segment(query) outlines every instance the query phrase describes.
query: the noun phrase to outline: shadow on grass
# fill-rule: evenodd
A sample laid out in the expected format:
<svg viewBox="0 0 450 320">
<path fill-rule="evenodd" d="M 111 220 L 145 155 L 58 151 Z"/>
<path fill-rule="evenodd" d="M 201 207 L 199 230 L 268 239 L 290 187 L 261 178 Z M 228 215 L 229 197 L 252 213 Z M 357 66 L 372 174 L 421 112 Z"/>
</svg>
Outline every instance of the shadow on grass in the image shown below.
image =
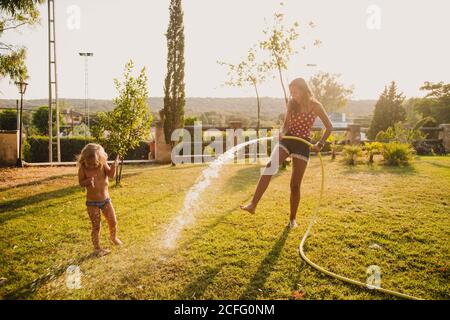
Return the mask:
<svg viewBox="0 0 450 320">
<path fill-rule="evenodd" d="M 450 166 L 448 165 L 443 164 L 438 162 L 425 160 L 422 162 L 429 164 L 430 164 L 437 167 L 445 169 L 450 169 Z"/>
<path fill-rule="evenodd" d="M 94 253 L 91 253 L 70 261 L 64 265 L 58 267 L 51 271 L 46 274 L 39 277 L 33 281 L 5 295 L 3 299 L 7 300 L 26 299 L 33 295 L 37 290 L 49 282 L 59 277 L 64 274 L 69 266 L 74 265 L 80 265 L 87 260 L 92 259 L 96 257 Z"/>
<path fill-rule="evenodd" d="M 16 188 L 31 186 L 34 186 L 42 184 L 46 182 L 52 181 L 54 180 L 61 179 L 69 177 L 76 177 L 76 174 L 65 174 L 61 175 L 58 175 L 49 177 L 42 179 L 16 185 L 13 186 L 0 188 L 0 192 L 1 192 Z"/>
<path fill-rule="evenodd" d="M 18 199 L 9 200 L 9 201 L 0 202 L 0 224 L 28 213 L 29 214 L 34 212 L 32 210 L 19 212 L 12 212 L 26 206 L 35 205 L 45 201 L 49 201 L 53 205 L 58 205 L 54 201 L 54 199 L 62 198 L 80 191 L 84 189 L 76 184 L 71 186 L 47 192 L 44 192 L 25 197 Z M 122 175 L 124 178 L 128 178 L 132 176 L 138 175 L 141 173 L 130 173 Z"/>
<path fill-rule="evenodd" d="M 53 191 L 45 192 L 26 197 L 20 199 L 16 199 L 0 203 L 0 223 L 13 219 L 24 214 L 33 212 L 32 210 L 19 212 L 10 212 L 21 208 L 26 206 L 33 205 L 49 200 L 50 201 L 54 200 L 55 198 L 59 198 L 67 196 L 76 192 L 80 191 L 81 187 L 75 185 L 69 187 L 63 188 Z"/>
<path fill-rule="evenodd" d="M 260 169 L 265 167 L 264 166 L 254 165 L 249 165 L 239 170 L 226 181 L 224 189 L 225 192 L 241 192 L 249 186 L 253 186 L 256 188 L 258 181 L 260 177 L 261 173 Z M 271 180 L 271 185 L 274 180 L 281 176 L 281 175 L 288 170 L 280 167 L 278 173 L 273 176 Z"/>
<path fill-rule="evenodd" d="M 265 257 L 259 266 L 256 272 L 250 281 L 248 286 L 242 294 L 239 299 L 242 300 L 255 300 L 258 294 L 258 290 L 263 288 L 279 257 L 287 239 L 290 230 L 289 227 L 285 227 L 285 228 L 281 235 L 270 251 Z"/>
<path fill-rule="evenodd" d="M 220 272 L 223 268 L 223 265 L 219 265 L 211 268 L 209 268 L 194 281 L 187 285 L 183 291 L 177 298 L 182 300 L 186 299 L 194 299 L 201 298 L 209 285 L 213 282 L 215 278 Z"/>
<path fill-rule="evenodd" d="M 374 175 L 387 174 L 385 173 L 400 175 L 413 175 L 417 173 L 416 167 L 412 164 L 403 166 L 391 166 L 383 164 L 369 164 L 365 163 L 354 165 L 349 165 L 345 163 L 340 163 L 345 169 L 341 172 L 347 175 L 364 173 L 365 174 Z"/>
<path fill-rule="evenodd" d="M 259 166 L 249 166 L 238 170 L 235 174 L 228 178 L 225 184 L 224 191 L 231 192 L 240 192 L 247 187 L 251 185 L 256 185 L 259 178 L 260 174 Z"/>
</svg>

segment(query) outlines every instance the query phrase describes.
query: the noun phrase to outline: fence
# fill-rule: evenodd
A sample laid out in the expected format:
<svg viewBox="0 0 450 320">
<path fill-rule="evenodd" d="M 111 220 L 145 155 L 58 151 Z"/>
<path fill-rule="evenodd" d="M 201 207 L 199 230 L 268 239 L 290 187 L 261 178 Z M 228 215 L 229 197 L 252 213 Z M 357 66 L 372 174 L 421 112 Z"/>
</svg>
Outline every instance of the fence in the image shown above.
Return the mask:
<svg viewBox="0 0 450 320">
<path fill-rule="evenodd" d="M 438 127 L 424 127 L 420 129 L 426 133 L 431 134 L 432 138 L 425 139 L 424 142 L 434 144 L 442 144 L 446 153 L 450 152 L 450 124 L 442 124 Z M 171 162 L 171 146 L 166 144 L 163 129 L 161 122 L 157 122 L 155 128 L 155 158 L 156 162 L 165 163 Z M 363 142 L 370 142 L 370 140 L 361 140 L 361 133 L 366 133 L 368 129 L 356 124 L 351 124 L 346 127 L 339 127 L 333 128 L 333 132 L 345 132 L 346 134 L 345 144 L 360 144 Z M 230 127 L 224 127 L 202 126 L 202 132 L 206 131 L 210 129 L 215 129 L 219 131 L 224 132 L 229 129 L 241 129 L 246 130 L 251 129 L 255 130 L 255 127 L 248 128 L 242 127 L 239 122 L 234 121 Z M 211 143 L 202 141 L 197 143 L 201 144 L 201 147 L 196 149 L 201 150 L 201 154 L 192 153 L 184 156 L 193 158 L 204 157 L 205 147 Z M 194 126 L 186 126 L 185 128 L 191 135 L 193 138 Z M 316 132 L 325 130 L 322 128 L 315 127 L 312 130 Z M 191 150 L 195 150 L 195 142 L 191 141 Z M 271 127 L 262 127 L 259 129 L 265 129 L 270 131 L 274 128 Z M 224 140 L 223 150 L 226 150 L 226 143 Z M 248 147 L 245 152 L 248 156 Z M 270 141 L 269 143 L 269 153 L 270 151 Z"/>
</svg>

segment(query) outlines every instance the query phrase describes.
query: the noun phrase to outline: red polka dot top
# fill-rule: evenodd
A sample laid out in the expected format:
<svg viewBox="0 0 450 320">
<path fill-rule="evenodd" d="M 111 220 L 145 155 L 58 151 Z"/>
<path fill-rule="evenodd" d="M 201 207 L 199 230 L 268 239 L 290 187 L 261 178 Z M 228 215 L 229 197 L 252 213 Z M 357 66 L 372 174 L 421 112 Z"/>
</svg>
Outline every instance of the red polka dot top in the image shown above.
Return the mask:
<svg viewBox="0 0 450 320">
<path fill-rule="evenodd" d="M 290 135 L 302 138 L 310 138 L 311 130 L 317 116 L 313 110 L 309 112 L 292 112 L 289 119 L 289 123 L 287 132 Z"/>
</svg>

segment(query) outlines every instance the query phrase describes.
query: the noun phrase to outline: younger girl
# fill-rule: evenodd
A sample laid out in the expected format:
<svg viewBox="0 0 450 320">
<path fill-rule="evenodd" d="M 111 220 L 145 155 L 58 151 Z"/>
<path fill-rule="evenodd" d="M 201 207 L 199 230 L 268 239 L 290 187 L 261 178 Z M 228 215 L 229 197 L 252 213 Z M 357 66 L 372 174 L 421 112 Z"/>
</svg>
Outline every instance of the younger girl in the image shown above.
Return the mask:
<svg viewBox="0 0 450 320">
<path fill-rule="evenodd" d="M 100 247 L 99 237 L 100 231 L 100 211 L 102 211 L 107 221 L 109 228 L 111 241 L 116 245 L 120 245 L 123 243 L 117 238 L 116 231 L 117 222 L 114 209 L 108 191 L 108 178 L 114 179 L 116 168 L 118 164 L 119 157 L 118 156 L 110 168 L 107 162 L 107 155 L 103 147 L 98 144 L 91 143 L 85 146 L 78 157 L 78 165 L 79 169 L 78 174 L 79 182 L 80 186 L 85 187 L 87 191 L 87 199 L 86 203 L 87 209 L 92 225 L 92 231 L 91 235 L 96 255 L 101 256 L 108 254 L 110 250 L 105 250 Z"/>
<path fill-rule="evenodd" d="M 308 85 L 305 80 L 301 78 L 297 78 L 290 83 L 289 87 L 291 98 L 289 101 L 287 111 L 279 144 L 275 146 L 274 151 L 271 156 L 271 161 L 267 164 L 267 168 L 270 168 L 274 159 L 278 158 L 278 163 L 282 164 L 289 155 L 292 159 L 293 167 L 290 185 L 290 221 L 289 225 L 292 229 L 297 226 L 296 221 L 296 217 L 300 199 L 300 188 L 304 173 L 309 162 L 310 148 L 305 143 L 295 140 L 283 139 L 283 136 L 292 136 L 302 138 L 310 142 L 311 129 L 318 116 L 326 127 L 326 131 L 321 138 L 314 146 L 311 150 L 318 152 L 322 149 L 326 140 L 331 133 L 333 128 L 330 120 L 322 105 L 315 99 Z M 270 174 L 263 174 L 260 178 L 255 193 L 251 202 L 245 206 L 241 206 L 241 209 L 254 213 L 259 202 L 270 182 L 273 172 Z"/>
</svg>

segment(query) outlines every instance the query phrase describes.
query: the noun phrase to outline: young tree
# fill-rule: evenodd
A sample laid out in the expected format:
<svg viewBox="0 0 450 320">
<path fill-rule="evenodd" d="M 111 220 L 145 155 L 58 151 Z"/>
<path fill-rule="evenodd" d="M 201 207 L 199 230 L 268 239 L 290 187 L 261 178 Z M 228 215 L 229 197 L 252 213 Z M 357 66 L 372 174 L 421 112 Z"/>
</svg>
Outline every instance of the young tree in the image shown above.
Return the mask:
<svg viewBox="0 0 450 320">
<path fill-rule="evenodd" d="M 171 137 L 173 131 L 184 126 L 185 91 L 184 74 L 185 65 L 184 54 L 184 30 L 182 0 L 171 0 L 170 7 L 170 21 L 166 35 L 168 48 L 167 65 L 167 73 L 164 86 L 164 98 L 163 119 L 164 131 L 166 143 L 173 145 Z"/>
<path fill-rule="evenodd" d="M 274 23 L 272 27 L 267 27 L 263 32 L 267 38 L 259 43 L 260 48 L 268 53 L 270 57 L 268 64 L 269 69 L 277 71 L 282 88 L 286 104 L 288 104 L 288 96 L 283 77 L 283 71 L 287 70 L 288 64 L 292 55 L 299 53 L 293 49 L 293 42 L 299 38 L 298 28 L 300 23 L 296 22 L 288 29 L 284 24 L 284 14 L 280 13 L 274 13 Z M 282 2 L 280 6 L 284 6 Z"/>
<path fill-rule="evenodd" d="M 48 125 L 48 120 L 49 116 L 48 115 L 49 110 L 48 106 L 40 106 L 32 115 L 32 124 L 36 129 L 37 133 L 41 135 L 47 135 L 49 134 Z M 52 113 L 53 123 L 54 124 L 56 124 L 56 113 Z M 52 125 L 53 131 L 53 135 L 56 135 L 56 125 Z M 60 123 L 63 124 L 64 120 L 64 119 L 61 113 L 60 116 Z"/>
<path fill-rule="evenodd" d="M 257 51 L 252 47 L 248 52 L 247 57 L 237 64 L 233 64 L 225 62 L 218 61 L 219 64 L 228 67 L 228 75 L 229 79 L 224 84 L 228 86 L 242 87 L 249 85 L 254 88 L 257 102 L 257 127 L 256 132 L 259 137 L 260 120 L 261 102 L 260 94 L 258 88 L 259 85 L 265 81 L 269 70 L 267 62 L 257 62 Z"/>
<path fill-rule="evenodd" d="M 99 113 L 98 118 L 98 122 L 93 128 L 93 134 L 97 141 L 103 145 L 108 151 L 121 158 L 120 169 L 117 167 L 116 184 L 120 185 L 122 174 L 124 158 L 128 151 L 139 146 L 140 141 L 148 139 L 150 135 L 150 128 L 153 117 L 149 110 L 148 101 L 148 92 L 147 85 L 148 79 L 144 68 L 142 68 L 138 77 L 134 77 L 130 74 L 133 72 L 134 64 L 131 60 L 125 65 L 124 78 L 123 84 L 118 79 L 114 79 L 115 86 L 119 94 L 114 100 L 115 107 L 113 111 L 105 113 Z"/>
<path fill-rule="evenodd" d="M 406 100 L 405 100 L 403 104 L 406 114 L 406 123 L 410 126 L 414 126 L 421 118 L 422 120 L 422 115 L 416 109 L 417 105 L 421 100 L 421 98 L 410 98 Z"/>
<path fill-rule="evenodd" d="M 39 13 L 37 5 L 44 2 L 44 0 L 2 0 L 0 3 L 0 39 L 5 31 L 16 29 L 25 25 L 33 25 L 39 21 Z M 13 81 L 24 80 L 28 78 L 27 69 L 25 64 L 26 52 L 25 48 L 13 45 L 0 40 L 0 79 L 3 78 L 8 77 Z"/>
<path fill-rule="evenodd" d="M 376 104 L 373 118 L 369 129 L 367 135 L 369 139 L 373 140 L 380 131 L 384 131 L 390 127 L 393 127 L 395 123 L 403 121 L 406 119 L 406 114 L 405 110 L 402 105 L 405 99 L 403 93 L 397 93 L 397 87 L 395 82 L 393 81 L 390 86 L 385 88 L 379 99 Z"/>
<path fill-rule="evenodd" d="M 420 89 L 424 91 L 428 91 L 428 94 L 424 98 L 417 101 L 415 105 L 415 110 L 420 113 L 421 113 L 423 117 L 430 117 L 436 120 L 437 124 L 446 123 L 450 123 L 450 84 L 444 84 L 444 82 L 434 83 L 426 82 Z"/>
<path fill-rule="evenodd" d="M 311 77 L 309 83 L 312 91 L 314 95 L 323 105 L 327 112 L 334 112 L 339 110 L 346 106 L 348 100 L 353 93 L 354 88 L 352 87 L 346 88 L 343 84 L 339 83 L 339 79 L 340 75 L 321 72 Z"/>
</svg>

